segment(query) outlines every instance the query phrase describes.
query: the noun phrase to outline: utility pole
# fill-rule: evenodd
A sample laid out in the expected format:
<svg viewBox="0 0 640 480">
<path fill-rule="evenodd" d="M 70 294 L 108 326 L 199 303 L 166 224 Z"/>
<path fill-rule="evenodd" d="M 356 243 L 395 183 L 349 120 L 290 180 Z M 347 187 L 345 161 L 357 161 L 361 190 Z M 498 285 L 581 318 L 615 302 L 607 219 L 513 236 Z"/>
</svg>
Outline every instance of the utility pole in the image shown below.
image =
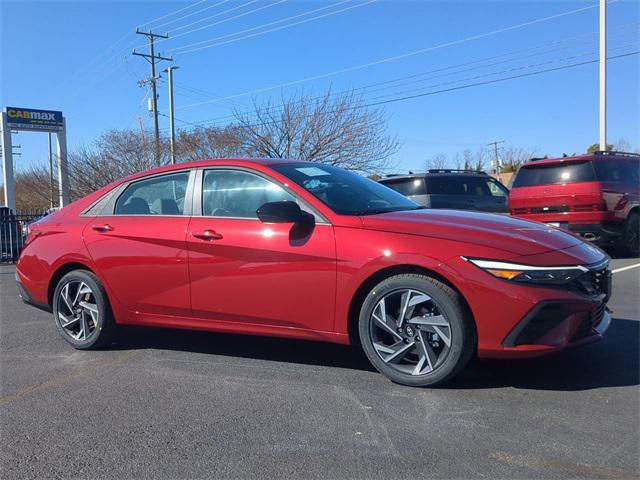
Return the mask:
<svg viewBox="0 0 640 480">
<path fill-rule="evenodd" d="M 48 132 L 48 138 L 49 160 L 49 178 L 50 200 L 50 208 L 54 208 L 54 187 L 53 160 L 52 143 L 52 139 L 51 132 Z"/>
<path fill-rule="evenodd" d="M 163 72 L 166 72 L 168 76 L 169 104 L 170 135 L 170 146 L 171 164 L 176 164 L 175 145 L 175 124 L 174 111 L 173 88 L 173 71 L 179 68 L 179 66 L 170 66 Z"/>
<path fill-rule="evenodd" d="M 148 157 L 148 152 L 145 135 L 142 118 L 141 116 L 138 116 L 138 123 L 140 131 L 142 144 L 143 148 L 145 162 L 146 168 L 150 168 Z"/>
<path fill-rule="evenodd" d="M 154 119 L 154 140 L 156 164 L 160 167 L 160 150 L 159 133 L 158 116 L 157 101 L 156 84 L 157 80 L 155 68 L 156 61 L 166 60 L 167 61 L 172 61 L 172 57 L 164 57 L 160 55 L 155 55 L 154 44 L 156 38 L 169 39 L 168 35 L 155 34 L 150 31 L 148 32 L 144 32 L 136 29 L 136 34 L 145 35 L 149 40 L 149 54 L 136 52 L 135 50 L 131 53 L 134 55 L 143 57 L 149 61 L 151 69 L 151 75 L 148 81 L 150 82 L 152 91 L 152 104 Z"/>
<path fill-rule="evenodd" d="M 503 140 L 499 140 L 501 141 L 497 141 L 491 142 L 487 145 L 489 146 L 493 146 L 494 154 L 495 169 L 495 173 L 499 175 L 501 166 L 498 152 L 499 148 L 498 145 L 506 142 Z"/>
<path fill-rule="evenodd" d="M 599 145 L 600 151 L 607 151 L 606 136 L 606 122 L 607 118 L 606 89 L 607 65 L 607 36 L 606 29 L 607 25 L 606 14 L 606 6 L 607 0 L 600 0 L 599 3 Z"/>
</svg>

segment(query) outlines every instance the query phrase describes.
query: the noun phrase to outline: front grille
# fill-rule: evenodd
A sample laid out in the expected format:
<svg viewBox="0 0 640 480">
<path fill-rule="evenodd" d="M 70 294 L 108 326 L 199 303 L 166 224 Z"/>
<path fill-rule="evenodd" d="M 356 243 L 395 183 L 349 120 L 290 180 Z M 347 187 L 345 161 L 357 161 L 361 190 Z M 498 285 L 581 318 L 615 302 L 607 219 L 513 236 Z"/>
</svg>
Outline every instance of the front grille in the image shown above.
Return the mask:
<svg viewBox="0 0 640 480">
<path fill-rule="evenodd" d="M 606 264 L 604 266 L 590 270 L 582 275 L 571 283 L 580 291 L 590 296 L 597 296 L 603 294 L 605 295 L 605 302 L 609 298 L 611 291 L 611 273 Z"/>
<path fill-rule="evenodd" d="M 606 301 L 603 301 L 594 307 L 589 311 L 589 315 L 578 327 L 571 340 L 574 341 L 587 336 L 593 333 L 593 332 L 601 322 L 603 318 L 606 308 Z"/>
</svg>

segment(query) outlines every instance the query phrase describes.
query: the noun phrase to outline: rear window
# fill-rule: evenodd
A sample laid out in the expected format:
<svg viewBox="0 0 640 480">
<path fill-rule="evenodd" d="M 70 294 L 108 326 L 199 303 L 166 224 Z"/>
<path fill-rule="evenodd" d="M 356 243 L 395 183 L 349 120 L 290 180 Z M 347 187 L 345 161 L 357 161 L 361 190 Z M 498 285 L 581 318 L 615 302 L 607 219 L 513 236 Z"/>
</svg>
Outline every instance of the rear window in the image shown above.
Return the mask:
<svg viewBox="0 0 640 480">
<path fill-rule="evenodd" d="M 391 188 L 397 192 L 403 195 L 407 196 L 422 195 L 426 194 L 425 186 L 425 182 L 423 178 L 409 178 L 411 179 L 391 180 L 381 182 L 386 186 Z"/>
<path fill-rule="evenodd" d="M 430 195 L 460 195 L 483 196 L 494 196 L 503 197 L 508 195 L 507 189 L 503 186 L 489 177 L 483 176 L 435 176 L 427 178 L 427 190 Z"/>
<path fill-rule="evenodd" d="M 640 180 L 640 162 L 631 160 L 615 159 L 617 160 L 605 161 L 595 161 L 593 165 L 595 169 L 596 175 L 599 181 L 608 182 L 621 182 L 638 184 Z"/>
<path fill-rule="evenodd" d="M 574 162 L 563 164 L 542 165 L 525 167 L 520 169 L 513 183 L 513 187 L 523 187 L 541 185 L 574 183 L 583 182 L 596 181 L 595 173 L 591 161 L 585 162 Z"/>
</svg>

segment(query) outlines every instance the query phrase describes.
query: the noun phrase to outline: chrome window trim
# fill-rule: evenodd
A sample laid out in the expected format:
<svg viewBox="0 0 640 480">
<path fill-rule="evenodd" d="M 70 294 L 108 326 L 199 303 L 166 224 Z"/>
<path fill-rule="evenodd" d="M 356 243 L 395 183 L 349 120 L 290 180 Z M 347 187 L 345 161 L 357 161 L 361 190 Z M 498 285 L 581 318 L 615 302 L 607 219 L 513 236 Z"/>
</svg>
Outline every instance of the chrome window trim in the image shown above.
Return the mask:
<svg viewBox="0 0 640 480">
<path fill-rule="evenodd" d="M 273 178 L 263 173 L 249 168 L 234 166 L 222 166 L 217 166 L 199 167 L 196 174 L 192 200 L 192 215 L 204 218 L 229 219 L 234 220 L 251 220 L 261 222 L 260 218 L 254 217 L 236 217 L 224 216 L 202 215 L 202 204 L 203 198 L 202 193 L 202 189 L 205 171 L 216 170 L 234 170 L 254 175 L 279 186 L 286 192 L 296 199 L 300 203 L 302 209 L 313 214 L 316 220 L 316 225 L 331 225 L 329 220 L 306 201 L 284 184 Z"/>
<path fill-rule="evenodd" d="M 105 210 L 109 207 L 112 202 L 113 198 L 119 195 L 120 190 L 122 190 L 122 185 L 118 185 L 101 196 L 96 200 L 90 204 L 90 206 L 86 208 L 80 213 L 79 217 L 94 217 L 103 216 Z M 100 210 L 96 213 L 87 213 L 107 197 L 109 197 L 105 203 Z"/>
</svg>

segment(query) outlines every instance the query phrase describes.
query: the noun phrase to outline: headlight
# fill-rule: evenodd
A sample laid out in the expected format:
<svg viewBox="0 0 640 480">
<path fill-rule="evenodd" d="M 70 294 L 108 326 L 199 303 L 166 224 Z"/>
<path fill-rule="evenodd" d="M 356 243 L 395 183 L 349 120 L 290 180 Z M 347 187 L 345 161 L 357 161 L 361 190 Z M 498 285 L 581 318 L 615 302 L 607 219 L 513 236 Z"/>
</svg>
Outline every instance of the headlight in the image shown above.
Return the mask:
<svg viewBox="0 0 640 480">
<path fill-rule="evenodd" d="M 497 278 L 518 282 L 526 283 L 556 285 L 567 284 L 589 270 L 581 265 L 573 266 L 547 267 L 533 266 L 496 261 L 468 258 L 462 257 L 493 276 Z"/>
</svg>

